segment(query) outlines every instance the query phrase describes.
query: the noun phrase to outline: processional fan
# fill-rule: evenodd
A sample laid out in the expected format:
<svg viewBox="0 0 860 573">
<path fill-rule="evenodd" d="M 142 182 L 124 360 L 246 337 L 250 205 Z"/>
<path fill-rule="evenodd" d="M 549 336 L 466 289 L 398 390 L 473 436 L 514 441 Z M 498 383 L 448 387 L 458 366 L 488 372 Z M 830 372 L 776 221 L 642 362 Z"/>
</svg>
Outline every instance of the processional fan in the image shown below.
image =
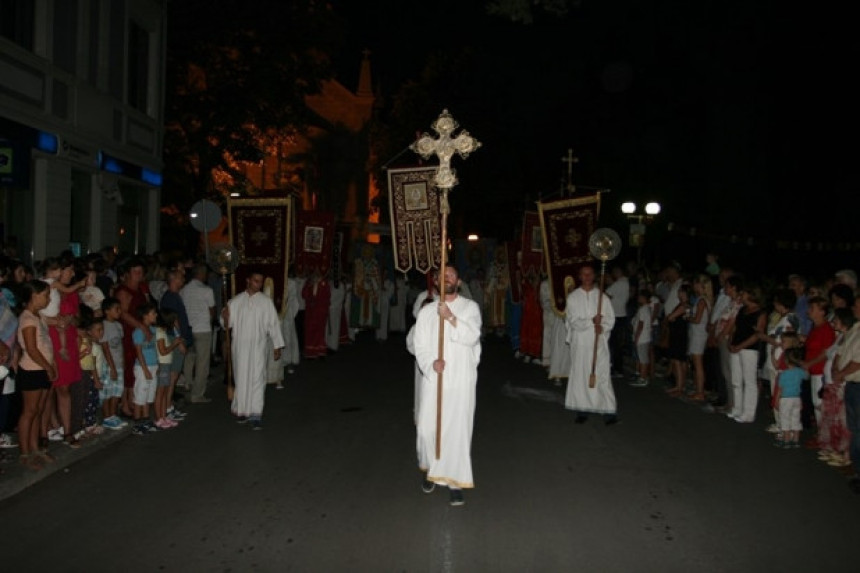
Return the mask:
<svg viewBox="0 0 860 573">
<path fill-rule="evenodd" d="M 600 284 L 598 298 L 598 304 L 597 315 L 601 315 L 602 311 L 603 293 L 605 282 L 605 274 L 606 262 L 617 257 L 621 250 L 622 244 L 621 238 L 613 229 L 607 228 L 599 228 L 590 236 L 588 245 L 590 254 L 601 262 Z M 595 371 L 599 340 L 600 337 L 596 335 L 594 341 L 591 371 L 589 379 L 589 387 L 594 389 L 596 382 L 596 375 Z"/>
<path fill-rule="evenodd" d="M 226 306 L 228 298 L 227 276 L 234 273 L 239 264 L 239 253 L 233 246 L 228 244 L 209 251 L 207 255 L 207 264 L 222 277 L 221 291 L 222 305 Z M 225 383 L 227 387 L 227 399 L 232 402 L 234 387 L 232 372 L 230 329 L 225 327 L 224 336 L 224 341 L 222 349 L 225 371 Z"/>
</svg>

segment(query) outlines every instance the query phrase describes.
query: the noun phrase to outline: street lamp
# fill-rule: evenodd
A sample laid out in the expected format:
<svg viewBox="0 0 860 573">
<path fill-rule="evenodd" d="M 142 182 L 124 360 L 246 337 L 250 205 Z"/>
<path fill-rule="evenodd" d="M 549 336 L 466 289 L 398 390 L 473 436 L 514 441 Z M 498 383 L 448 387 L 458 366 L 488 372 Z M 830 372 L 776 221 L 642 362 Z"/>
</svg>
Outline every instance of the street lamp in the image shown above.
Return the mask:
<svg viewBox="0 0 860 573">
<path fill-rule="evenodd" d="M 632 202 L 626 202 L 621 205 L 621 210 L 627 217 L 631 221 L 630 226 L 630 231 L 629 244 L 637 248 L 637 266 L 641 266 L 641 253 L 644 242 L 644 238 L 646 226 L 661 210 L 661 205 L 656 202 L 648 202 L 644 207 L 644 213 L 639 213 L 636 203 Z"/>
</svg>

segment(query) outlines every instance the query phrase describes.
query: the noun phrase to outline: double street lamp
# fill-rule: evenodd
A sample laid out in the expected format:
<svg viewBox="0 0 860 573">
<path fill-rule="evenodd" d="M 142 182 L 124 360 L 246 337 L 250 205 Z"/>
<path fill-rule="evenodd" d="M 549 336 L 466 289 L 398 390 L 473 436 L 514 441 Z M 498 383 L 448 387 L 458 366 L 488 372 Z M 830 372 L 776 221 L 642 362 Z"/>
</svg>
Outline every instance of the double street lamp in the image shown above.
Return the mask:
<svg viewBox="0 0 860 573">
<path fill-rule="evenodd" d="M 621 205 L 621 210 L 627 217 L 630 221 L 630 230 L 629 245 L 637 248 L 637 266 L 641 265 L 641 256 L 646 226 L 661 210 L 661 205 L 656 202 L 649 202 L 644 207 L 644 212 L 638 212 L 638 206 L 633 202 L 626 202 Z"/>
</svg>

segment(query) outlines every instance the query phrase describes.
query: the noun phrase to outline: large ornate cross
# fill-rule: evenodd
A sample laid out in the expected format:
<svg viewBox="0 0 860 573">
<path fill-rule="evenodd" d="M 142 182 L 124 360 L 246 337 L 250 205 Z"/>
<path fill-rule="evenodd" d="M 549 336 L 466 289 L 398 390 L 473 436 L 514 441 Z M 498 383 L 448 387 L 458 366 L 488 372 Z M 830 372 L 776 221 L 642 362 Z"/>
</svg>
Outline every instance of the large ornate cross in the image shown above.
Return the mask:
<svg viewBox="0 0 860 573">
<path fill-rule="evenodd" d="M 451 134 L 460 126 L 445 109 L 431 126 L 440 136 L 436 139 L 425 132 L 416 142 L 412 144 L 411 148 L 425 159 L 435 154 L 439 157 L 440 164 L 435 179 L 435 185 L 441 190 L 449 190 L 457 184 L 456 171 L 450 168 L 450 161 L 456 151 L 463 159 L 482 145 L 465 130 L 461 131 L 457 137 L 452 139 Z"/>
<path fill-rule="evenodd" d="M 426 159 L 433 155 L 438 155 L 440 164 L 435 179 L 435 185 L 440 191 L 440 206 L 441 224 L 439 288 L 440 304 L 445 300 L 445 281 L 447 241 L 447 217 L 450 211 L 447 194 L 458 182 L 454 171 L 450 166 L 450 162 L 455 152 L 465 158 L 482 145 L 464 130 L 455 138 L 450 137 L 459 126 L 445 108 L 432 126 L 439 136 L 436 140 L 425 132 L 410 148 Z M 437 374 L 436 442 L 436 459 L 440 459 L 441 451 L 442 403 L 443 371 Z M 439 361 L 444 359 L 444 343 L 445 321 L 440 312 L 439 318 L 438 355 Z"/>
<path fill-rule="evenodd" d="M 574 164 L 578 162 L 579 158 L 573 155 L 573 149 L 569 148 L 566 156 L 561 159 L 562 162 L 566 163 L 567 173 L 567 184 L 566 188 L 567 192 L 572 196 L 575 191 L 575 187 L 572 181 L 572 169 Z"/>
</svg>

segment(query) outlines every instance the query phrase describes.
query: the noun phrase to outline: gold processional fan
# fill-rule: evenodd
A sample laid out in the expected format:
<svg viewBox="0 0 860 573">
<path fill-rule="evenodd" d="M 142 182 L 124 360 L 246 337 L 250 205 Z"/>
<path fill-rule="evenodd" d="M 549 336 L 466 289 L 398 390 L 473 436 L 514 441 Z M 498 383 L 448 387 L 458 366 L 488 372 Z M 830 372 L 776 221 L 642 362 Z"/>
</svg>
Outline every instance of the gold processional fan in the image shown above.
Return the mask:
<svg viewBox="0 0 860 573">
<path fill-rule="evenodd" d="M 222 287 L 221 292 L 222 308 L 226 308 L 227 302 L 227 276 L 234 273 L 239 264 L 239 253 L 232 245 L 228 244 L 210 250 L 207 254 L 207 264 L 222 277 Z M 225 372 L 225 383 L 227 387 L 227 400 L 232 402 L 234 389 L 232 370 L 230 329 L 224 328 L 224 342 L 222 350 Z"/>
<path fill-rule="evenodd" d="M 599 287 L 597 315 L 601 315 L 602 311 L 603 293 L 605 281 L 605 272 L 606 262 L 613 259 L 619 255 L 622 247 L 622 242 L 620 237 L 613 229 L 607 228 L 599 228 L 589 237 L 589 250 L 591 255 L 601 261 L 600 287 Z M 595 387 L 596 381 L 596 363 L 598 347 L 600 336 L 595 335 L 591 370 L 589 381 L 589 388 Z"/>
</svg>

